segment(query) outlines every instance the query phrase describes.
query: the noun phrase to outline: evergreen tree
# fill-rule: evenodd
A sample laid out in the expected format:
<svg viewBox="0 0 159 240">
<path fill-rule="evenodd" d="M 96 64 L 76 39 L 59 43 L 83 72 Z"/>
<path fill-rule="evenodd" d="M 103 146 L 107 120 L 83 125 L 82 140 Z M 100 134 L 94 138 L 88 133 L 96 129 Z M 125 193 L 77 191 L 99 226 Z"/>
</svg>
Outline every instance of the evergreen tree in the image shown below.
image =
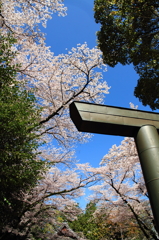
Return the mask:
<svg viewBox="0 0 159 240">
<path fill-rule="evenodd" d="M 96 204 L 92 202 L 91 202 L 87 204 L 85 212 L 79 215 L 76 221 L 69 222 L 70 227 L 76 232 L 80 235 L 80 234 L 86 238 L 92 240 L 121 240 L 125 239 L 130 240 L 134 239 L 139 240 L 143 240 L 144 236 L 140 228 L 138 228 L 134 220 L 132 219 L 126 220 L 122 222 L 118 222 L 113 220 L 109 215 L 109 209 L 102 209 L 102 206 L 96 206 Z M 110 207 L 111 209 L 111 205 L 110 203 Z"/>
<path fill-rule="evenodd" d="M 98 41 L 98 45 L 103 53 L 104 62 L 113 67 L 118 63 L 124 64 L 122 65 L 133 63 L 136 71 L 140 77 L 134 93 L 144 105 L 149 105 L 153 109 L 159 108 L 159 89 L 158 85 L 159 81 L 159 23 L 159 2 L 156 0 L 117 0 L 95 0 L 95 5 L 94 9 L 96 22 L 101 24 L 101 30 L 97 33 Z"/>
<path fill-rule="evenodd" d="M 15 226 L 17 223 L 23 211 L 23 203 L 22 199 L 23 194 L 27 192 L 33 188 L 37 182 L 37 181 L 40 176 L 40 172 L 44 163 L 42 160 L 38 160 L 37 157 L 38 140 L 36 135 L 33 131 L 38 130 L 37 123 L 37 119 L 39 115 L 39 110 L 34 107 L 35 100 L 33 95 L 26 90 L 25 87 L 15 80 L 15 77 L 18 66 L 11 65 L 11 61 L 14 57 L 15 53 L 11 51 L 12 44 L 16 41 L 9 35 L 6 37 L 0 35 L 0 211 L 1 215 L 0 222 L 0 232 L 2 232 L 5 225 Z"/>
<path fill-rule="evenodd" d="M 97 225 L 93 216 L 94 211 L 95 213 L 96 208 L 96 204 L 92 202 L 89 202 L 86 207 L 85 212 L 79 215 L 77 220 L 72 221 L 74 222 L 69 222 L 69 226 L 70 226 L 72 230 L 78 233 L 82 233 L 83 234 L 85 238 L 93 240 L 98 240 L 99 238 L 98 229 Z"/>
</svg>

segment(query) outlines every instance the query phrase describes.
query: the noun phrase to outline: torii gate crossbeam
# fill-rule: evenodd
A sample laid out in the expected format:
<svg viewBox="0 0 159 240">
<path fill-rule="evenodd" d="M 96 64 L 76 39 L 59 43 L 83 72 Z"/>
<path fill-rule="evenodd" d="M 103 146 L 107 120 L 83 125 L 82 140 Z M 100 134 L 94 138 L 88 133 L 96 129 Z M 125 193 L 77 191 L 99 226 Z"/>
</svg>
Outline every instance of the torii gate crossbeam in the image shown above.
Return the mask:
<svg viewBox="0 0 159 240">
<path fill-rule="evenodd" d="M 156 225 L 156 228 L 159 234 L 159 134 L 159 114 L 151 112 L 141 111 L 134 109 L 121 108 L 104 105 L 95 104 L 80 102 L 73 102 L 70 106 L 70 115 L 72 120 L 79 131 L 86 132 L 96 133 L 129 137 L 134 137 L 136 144 L 141 165 L 142 170 L 150 201 Z"/>
</svg>

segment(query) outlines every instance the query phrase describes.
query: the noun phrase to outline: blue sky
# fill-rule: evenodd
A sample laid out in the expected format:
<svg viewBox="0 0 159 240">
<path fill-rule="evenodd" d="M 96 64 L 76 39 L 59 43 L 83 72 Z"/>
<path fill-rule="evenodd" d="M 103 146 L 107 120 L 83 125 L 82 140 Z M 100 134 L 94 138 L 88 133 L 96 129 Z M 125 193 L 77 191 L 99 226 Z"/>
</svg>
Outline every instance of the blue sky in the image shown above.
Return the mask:
<svg viewBox="0 0 159 240">
<path fill-rule="evenodd" d="M 71 49 L 72 47 L 76 47 L 78 43 L 82 43 L 86 42 L 90 48 L 95 47 L 97 42 L 96 33 L 99 29 L 100 25 L 95 23 L 93 15 L 94 14 L 93 9 L 94 0 L 64 0 L 65 7 L 68 7 L 67 16 L 65 17 L 58 17 L 57 15 L 53 15 L 53 19 L 48 21 L 47 28 L 43 30 L 46 32 L 46 42 L 48 46 L 51 46 L 51 50 L 57 55 L 61 53 L 66 53 L 66 48 Z M 138 106 L 139 110 L 151 111 L 150 107 L 144 107 L 133 94 L 134 88 L 136 86 L 138 77 L 133 68 L 133 66 L 124 66 L 118 65 L 114 68 L 108 67 L 108 71 L 103 74 L 104 78 L 107 82 L 110 87 L 111 85 L 110 94 L 106 95 L 105 102 L 106 105 L 116 106 L 129 108 L 129 103 L 131 102 Z M 123 138 L 123 137 L 110 136 L 104 135 L 95 134 L 88 144 L 77 145 L 77 157 L 81 163 L 90 162 L 91 166 L 97 167 L 102 158 L 109 150 L 113 144 L 119 145 Z M 84 206 L 83 199 L 81 201 Z"/>
</svg>

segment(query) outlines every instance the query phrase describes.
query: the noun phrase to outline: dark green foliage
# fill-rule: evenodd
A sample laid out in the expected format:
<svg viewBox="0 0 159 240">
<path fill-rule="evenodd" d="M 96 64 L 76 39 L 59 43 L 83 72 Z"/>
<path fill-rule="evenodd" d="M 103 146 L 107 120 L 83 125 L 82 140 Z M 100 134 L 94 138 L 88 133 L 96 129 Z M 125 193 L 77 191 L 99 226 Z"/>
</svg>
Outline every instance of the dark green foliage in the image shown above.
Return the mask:
<svg viewBox="0 0 159 240">
<path fill-rule="evenodd" d="M 103 53 L 104 62 L 113 67 L 118 63 L 124 64 L 122 65 L 133 63 L 137 72 L 140 76 L 137 87 L 135 89 L 135 95 L 145 105 L 149 105 L 153 109 L 159 108 L 159 93 L 158 89 L 159 79 L 159 8 L 159 2 L 156 0 L 111 0 L 95 0 L 95 18 L 96 22 L 101 24 L 101 30 L 97 33 L 98 39 L 98 45 Z M 154 91 L 150 92 L 152 88 L 156 90 L 154 95 Z"/>
<path fill-rule="evenodd" d="M 93 216 L 93 212 L 94 213 L 96 209 L 96 205 L 94 203 L 90 202 L 86 207 L 85 213 L 83 213 L 79 215 L 77 220 L 74 221 L 69 223 L 69 225 L 73 231 L 77 232 L 78 233 L 83 233 L 84 237 L 88 239 L 94 240 L 98 240 L 99 238 L 98 234 L 98 230 L 97 225 Z"/>
<path fill-rule="evenodd" d="M 0 109 L 0 211 L 1 215 L 0 222 L 0 230 L 6 225 L 10 225 L 13 226 L 17 224 L 22 213 L 23 209 L 22 210 L 23 203 L 21 200 L 22 193 L 25 193 L 35 186 L 39 177 L 40 172 L 44 163 L 44 161 L 36 160 L 37 156 L 38 140 L 36 136 L 32 131 L 38 130 L 38 125 L 37 121 L 39 114 L 39 110 L 34 107 L 35 103 L 35 100 L 33 95 L 25 90 L 24 86 L 15 80 L 16 71 L 18 66 L 11 66 L 10 63 L 15 54 L 10 50 L 12 44 L 16 41 L 10 36 L 6 37 L 0 36 Z"/>
<path fill-rule="evenodd" d="M 83 236 L 85 238 L 92 240 L 104 240 L 108 239 L 119 240 L 127 239 L 128 240 L 133 239 L 140 240 L 144 238 L 143 234 L 141 230 L 133 219 L 126 219 L 122 222 L 115 222 L 109 215 L 109 209 L 98 210 L 97 206 L 93 202 L 89 202 L 91 203 L 87 204 L 85 212 L 79 215 L 77 219 L 78 220 L 72 221 L 74 222 L 69 222 L 69 226 L 79 235 Z M 98 211 L 95 213 L 96 209 Z"/>
<path fill-rule="evenodd" d="M 136 67 L 135 68 L 140 77 L 138 81 L 137 85 L 134 92 L 135 96 L 139 98 L 145 106 L 148 105 L 154 110 L 157 109 L 159 109 L 159 62 L 158 60 L 157 64 L 153 64 L 151 68 L 151 65 L 147 65 L 146 63 L 140 66 L 140 65 Z"/>
</svg>

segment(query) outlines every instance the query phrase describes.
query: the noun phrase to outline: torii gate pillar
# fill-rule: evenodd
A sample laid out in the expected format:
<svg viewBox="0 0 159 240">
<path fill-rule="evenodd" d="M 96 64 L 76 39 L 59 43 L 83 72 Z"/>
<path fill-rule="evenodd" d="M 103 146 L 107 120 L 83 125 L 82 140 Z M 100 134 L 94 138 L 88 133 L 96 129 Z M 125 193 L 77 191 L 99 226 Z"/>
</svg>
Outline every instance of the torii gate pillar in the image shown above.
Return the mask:
<svg viewBox="0 0 159 240">
<path fill-rule="evenodd" d="M 110 106 L 94 104 L 87 103 L 81 102 L 73 102 L 70 106 L 70 115 L 72 120 L 76 126 L 79 131 L 104 134 L 115 135 L 121 136 L 134 137 L 136 144 L 141 165 L 142 170 L 150 201 L 151 206 L 155 221 L 157 231 L 159 232 L 159 134 L 159 114 L 151 112 L 140 111 L 135 109 L 119 108 Z"/>
<path fill-rule="evenodd" d="M 157 130 L 154 126 L 150 125 L 145 125 L 140 128 L 136 136 L 135 135 L 135 140 L 141 165 L 142 170 L 150 201 L 156 225 L 157 230 L 159 233 L 159 136 Z"/>
</svg>

